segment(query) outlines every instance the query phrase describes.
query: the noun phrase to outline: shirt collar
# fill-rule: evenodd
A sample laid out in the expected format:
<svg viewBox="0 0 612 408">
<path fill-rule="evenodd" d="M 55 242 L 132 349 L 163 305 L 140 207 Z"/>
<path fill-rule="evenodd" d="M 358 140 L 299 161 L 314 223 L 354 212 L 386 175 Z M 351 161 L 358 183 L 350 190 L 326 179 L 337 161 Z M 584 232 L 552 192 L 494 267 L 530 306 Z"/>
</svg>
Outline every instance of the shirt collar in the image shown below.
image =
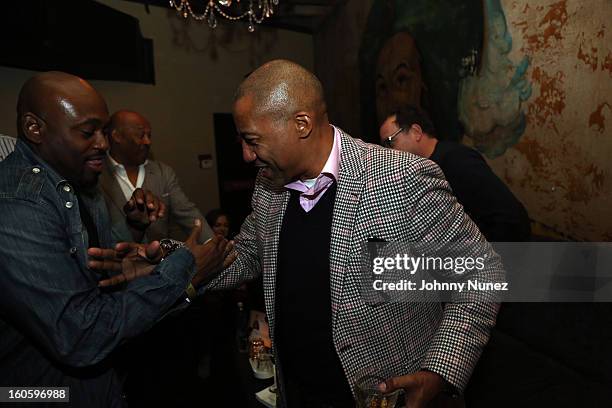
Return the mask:
<svg viewBox="0 0 612 408">
<path fill-rule="evenodd" d="M 330 125 L 334 131 L 334 139 L 331 151 L 325 164 L 321 172 L 315 180 L 317 180 L 325 175 L 336 181 L 338 180 L 341 148 L 341 138 L 339 130 L 334 125 Z M 310 188 L 301 180 L 297 180 L 284 186 L 287 188 L 304 192 L 316 187 L 317 183 L 312 187 Z"/>
<path fill-rule="evenodd" d="M 323 174 L 328 174 L 332 176 L 337 182 L 338 178 L 340 158 L 341 142 L 340 143 L 341 138 L 339 130 L 334 126 L 330 125 L 334 131 L 334 141 L 331 152 L 325 165 L 322 171 Z"/>
<path fill-rule="evenodd" d="M 119 167 L 123 167 L 123 165 L 119 163 L 112 157 L 110 153 L 107 153 L 108 158 L 109 160 L 109 164 L 114 168 Z"/>
<path fill-rule="evenodd" d="M 122 164 L 118 162 L 111 156 L 110 152 L 107 152 L 108 160 L 109 158 L 109 163 L 112 167 L 113 169 L 122 168 L 120 169 L 125 169 L 125 168 Z M 146 166 L 148 163 L 148 159 L 146 159 L 145 162 L 140 165 L 139 168 L 142 167 Z"/>
</svg>

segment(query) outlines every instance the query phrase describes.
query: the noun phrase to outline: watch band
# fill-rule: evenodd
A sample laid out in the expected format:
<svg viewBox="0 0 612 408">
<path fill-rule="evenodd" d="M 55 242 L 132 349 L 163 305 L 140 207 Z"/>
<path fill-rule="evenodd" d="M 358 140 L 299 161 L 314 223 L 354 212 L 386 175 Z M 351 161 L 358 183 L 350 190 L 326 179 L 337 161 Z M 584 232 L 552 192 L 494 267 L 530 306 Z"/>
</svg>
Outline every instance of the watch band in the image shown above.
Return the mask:
<svg viewBox="0 0 612 408">
<path fill-rule="evenodd" d="M 162 249 L 164 254 L 161 260 L 162 261 L 172 254 L 176 250 L 185 246 L 184 242 L 178 241 L 173 239 L 165 238 L 160 240 L 160 246 Z M 186 297 L 185 301 L 189 303 L 194 300 L 197 295 L 197 291 L 191 282 L 189 282 L 185 290 Z"/>
</svg>

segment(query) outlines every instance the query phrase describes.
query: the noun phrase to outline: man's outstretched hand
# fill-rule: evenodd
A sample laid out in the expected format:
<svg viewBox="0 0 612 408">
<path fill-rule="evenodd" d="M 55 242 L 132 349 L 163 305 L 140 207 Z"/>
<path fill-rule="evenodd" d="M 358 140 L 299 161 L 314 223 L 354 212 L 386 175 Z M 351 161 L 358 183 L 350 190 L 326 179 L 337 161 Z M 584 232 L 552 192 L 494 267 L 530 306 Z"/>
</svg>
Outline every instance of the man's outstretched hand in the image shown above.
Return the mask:
<svg viewBox="0 0 612 408">
<path fill-rule="evenodd" d="M 196 220 L 190 236 L 184 244 L 190 249 L 195 259 L 197 272 L 192 280 L 192 284 L 196 287 L 210 280 L 225 268 L 229 266 L 236 259 L 237 255 L 233 249 L 233 241 L 229 241 L 219 235 L 216 235 L 203 244 L 198 244 L 197 241 L 201 233 L 202 227 L 202 221 L 197 219 Z"/>
<path fill-rule="evenodd" d="M 157 240 L 149 244 L 128 243 L 123 242 L 116 245 L 114 249 L 90 248 L 87 253 L 91 258 L 87 265 L 90 269 L 98 271 L 109 271 L 120 272 L 116 276 L 99 281 L 99 287 L 111 286 L 131 281 L 137 278 L 151 274 L 157 265 L 165 255 Z M 233 241 L 228 241 L 218 235 L 203 244 L 198 244 L 197 241 L 200 236 L 202 228 L 202 220 L 196 220 L 191 233 L 184 245 L 193 253 L 196 265 L 197 272 L 191 282 L 196 287 L 210 280 L 219 272 L 233 263 L 237 256 L 233 248 Z"/>
<path fill-rule="evenodd" d="M 98 286 L 103 287 L 113 286 L 133 280 L 139 277 L 148 275 L 154 270 L 156 265 L 160 260 L 162 256 L 162 252 L 158 240 L 148 244 L 126 243 L 125 242 L 117 244 L 114 249 L 92 248 L 88 249 L 88 254 L 92 259 L 87 263 L 90 269 L 102 271 L 115 271 L 120 273 L 108 279 L 101 280 Z"/>
</svg>

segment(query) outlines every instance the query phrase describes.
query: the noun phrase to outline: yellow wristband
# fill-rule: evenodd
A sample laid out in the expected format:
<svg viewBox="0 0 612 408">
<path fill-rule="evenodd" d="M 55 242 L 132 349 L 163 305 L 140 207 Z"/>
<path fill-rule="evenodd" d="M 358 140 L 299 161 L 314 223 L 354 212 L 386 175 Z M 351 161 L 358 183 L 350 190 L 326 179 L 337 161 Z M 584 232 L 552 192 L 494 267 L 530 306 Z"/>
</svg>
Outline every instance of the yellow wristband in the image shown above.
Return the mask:
<svg viewBox="0 0 612 408">
<path fill-rule="evenodd" d="M 197 291 L 196 290 L 191 282 L 189 282 L 189 283 L 185 291 L 186 291 L 189 300 L 193 300 L 197 295 Z"/>
</svg>

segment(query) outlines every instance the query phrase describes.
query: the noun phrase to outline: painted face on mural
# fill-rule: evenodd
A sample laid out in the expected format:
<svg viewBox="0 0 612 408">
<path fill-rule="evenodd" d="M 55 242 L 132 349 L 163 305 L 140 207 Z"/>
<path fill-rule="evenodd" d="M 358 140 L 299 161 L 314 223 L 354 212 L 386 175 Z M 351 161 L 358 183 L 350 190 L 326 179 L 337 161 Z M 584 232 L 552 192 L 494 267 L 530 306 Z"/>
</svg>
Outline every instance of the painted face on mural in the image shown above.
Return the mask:
<svg viewBox="0 0 612 408">
<path fill-rule="evenodd" d="M 413 38 L 408 32 L 400 32 L 388 39 L 379 54 L 376 69 L 376 106 L 378 123 L 382 123 L 387 117 L 398 110 L 400 106 L 411 105 L 420 107 L 423 84 L 420 62 L 420 57 Z"/>
</svg>

